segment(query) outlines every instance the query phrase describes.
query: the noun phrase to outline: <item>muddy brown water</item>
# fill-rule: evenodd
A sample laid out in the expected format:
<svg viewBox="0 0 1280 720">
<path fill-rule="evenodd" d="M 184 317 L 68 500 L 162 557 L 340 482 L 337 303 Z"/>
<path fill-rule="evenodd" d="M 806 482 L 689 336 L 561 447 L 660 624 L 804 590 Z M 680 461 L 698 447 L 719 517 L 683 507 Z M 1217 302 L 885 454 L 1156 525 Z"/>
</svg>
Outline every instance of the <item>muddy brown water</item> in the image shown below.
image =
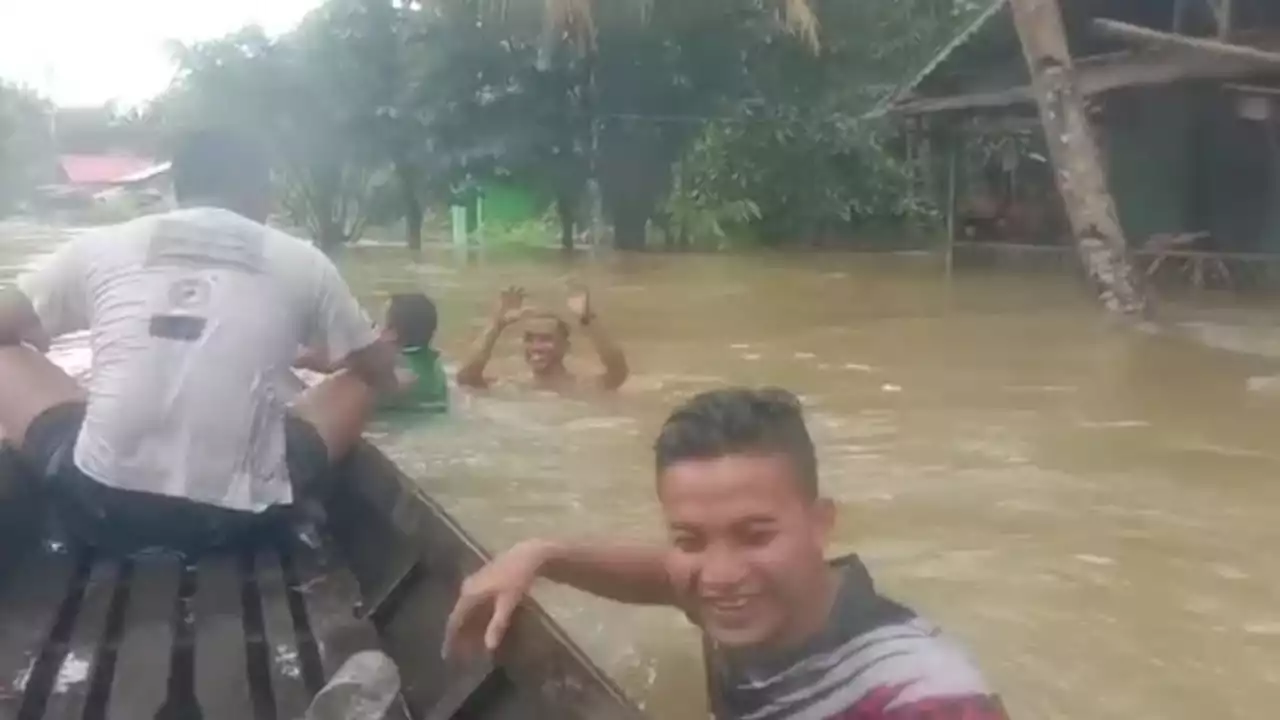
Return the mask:
<svg viewBox="0 0 1280 720">
<path fill-rule="evenodd" d="M 569 263 L 553 254 L 492 254 L 469 258 L 438 250 L 417 261 L 395 247 L 353 249 L 341 264 L 375 315 L 386 292 L 422 287 L 438 300 L 442 315 L 440 348 L 455 363 L 480 327 L 499 287 L 522 283 L 540 305 L 561 306 L 567 276 L 592 285 L 601 319 L 627 349 L 635 375 L 616 398 L 563 399 L 501 388 L 485 396 L 455 395 L 453 418 L 416 427 L 374 427 L 373 439 L 493 551 L 533 535 L 658 539 L 662 531 L 653 493 L 649 444 L 667 410 L 692 392 L 731 383 L 782 385 L 804 396 L 826 491 L 841 503 L 837 552 L 859 551 L 886 592 L 917 607 L 967 642 L 1017 718 L 1189 720 L 1272 717 L 1280 703 L 1280 422 L 1280 360 L 1235 355 L 1110 327 L 1080 289 L 1059 274 L 969 271 L 947 280 L 932 257 L 831 255 L 583 257 Z M 706 718 L 696 633 L 678 613 L 627 608 L 548 585 L 536 592 L 579 643 L 658 719 Z M 1267 353 L 1278 336 L 1268 306 L 1215 308 L 1200 330 Z M 63 234 L 37 225 L 0 226 L 0 285 Z M 495 373 L 520 372 L 517 332 L 501 342 Z M 72 367 L 84 360 L 75 339 L 60 346 L 58 357 Z M 586 347 L 574 348 L 578 367 L 594 366 Z"/>
</svg>

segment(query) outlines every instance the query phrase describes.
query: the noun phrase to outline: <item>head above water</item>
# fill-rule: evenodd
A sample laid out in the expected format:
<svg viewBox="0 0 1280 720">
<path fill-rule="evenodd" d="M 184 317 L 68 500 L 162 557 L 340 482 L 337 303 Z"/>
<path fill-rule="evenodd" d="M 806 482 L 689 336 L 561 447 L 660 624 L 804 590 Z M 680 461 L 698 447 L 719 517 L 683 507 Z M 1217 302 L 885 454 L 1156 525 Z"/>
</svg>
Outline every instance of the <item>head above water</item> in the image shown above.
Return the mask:
<svg viewBox="0 0 1280 720">
<path fill-rule="evenodd" d="M 665 423 L 655 444 L 658 493 L 672 546 L 668 562 L 685 604 L 710 637 L 725 647 L 781 647 L 800 642 L 821 627 L 833 590 L 833 581 L 823 552 L 834 523 L 834 505 L 819 495 L 815 450 L 805 425 L 800 401 L 792 394 L 778 389 L 727 389 L 699 394 L 676 410 Z"/>
<path fill-rule="evenodd" d="M 229 128 L 191 130 L 179 138 L 173 157 L 172 167 L 175 196 L 179 205 L 185 207 L 208 206 L 230 210 L 257 222 L 265 222 L 269 213 L 271 200 L 270 166 L 266 150 L 250 137 Z"/>
<path fill-rule="evenodd" d="M 438 312 L 434 302 L 423 293 L 399 293 L 391 295 L 387 308 L 384 326 L 390 340 L 402 348 L 427 348 L 431 346 L 438 323 Z"/>
<path fill-rule="evenodd" d="M 523 322 L 523 346 L 526 363 L 535 375 L 547 375 L 564 371 L 564 361 L 570 346 L 570 326 L 566 321 L 552 313 L 542 313 L 536 312 L 528 315 Z"/>
</svg>

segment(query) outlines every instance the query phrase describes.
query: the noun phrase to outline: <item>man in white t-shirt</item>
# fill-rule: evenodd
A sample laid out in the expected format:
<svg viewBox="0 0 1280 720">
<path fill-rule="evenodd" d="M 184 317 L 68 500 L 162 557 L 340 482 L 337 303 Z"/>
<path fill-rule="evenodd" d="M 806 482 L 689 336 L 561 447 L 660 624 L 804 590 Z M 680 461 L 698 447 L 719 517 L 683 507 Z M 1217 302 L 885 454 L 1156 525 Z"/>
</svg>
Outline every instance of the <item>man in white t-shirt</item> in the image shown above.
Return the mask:
<svg viewBox="0 0 1280 720">
<path fill-rule="evenodd" d="M 205 131 L 187 137 L 173 159 L 173 178 L 180 209 L 81 235 L 65 243 L 40 267 L 19 279 L 18 288 L 0 291 L 0 428 L 35 472 L 44 478 L 68 531 L 98 545 L 126 548 L 156 544 L 189 547 L 225 541 L 313 487 L 358 440 L 376 392 L 395 390 L 394 351 L 382 342 L 331 261 L 311 244 L 264 226 L 270 202 L 269 168 L 263 152 L 249 140 L 227 132 Z M 330 357 L 343 358 L 346 371 L 289 405 L 293 391 L 285 383 L 300 346 L 324 348 Z M 93 362 L 87 392 L 43 355 L 53 336 L 88 329 Z"/>
</svg>

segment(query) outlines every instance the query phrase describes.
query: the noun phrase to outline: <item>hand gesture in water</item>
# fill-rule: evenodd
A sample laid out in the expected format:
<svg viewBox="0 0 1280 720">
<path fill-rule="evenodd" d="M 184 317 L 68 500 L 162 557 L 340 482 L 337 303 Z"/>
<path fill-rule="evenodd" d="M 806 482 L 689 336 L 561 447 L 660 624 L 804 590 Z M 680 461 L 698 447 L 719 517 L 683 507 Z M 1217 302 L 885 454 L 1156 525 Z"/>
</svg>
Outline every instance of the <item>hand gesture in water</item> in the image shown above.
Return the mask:
<svg viewBox="0 0 1280 720">
<path fill-rule="evenodd" d="M 517 545 L 493 560 L 463 581 L 457 602 L 446 623 L 443 654 L 449 656 L 472 657 L 482 650 L 491 653 L 497 650 L 511 622 L 514 612 L 531 589 L 545 559 L 544 547 L 534 542 L 526 542 Z"/>
<path fill-rule="evenodd" d="M 567 304 L 570 311 L 575 319 L 580 323 L 584 324 L 590 321 L 593 315 L 590 302 L 590 295 L 588 289 L 583 285 L 576 283 L 570 283 L 569 288 L 570 293 Z"/>
<path fill-rule="evenodd" d="M 509 325 L 521 319 L 527 310 L 524 306 L 524 302 L 526 295 L 525 291 L 522 287 L 510 286 L 500 294 L 498 307 L 496 313 L 498 322 L 504 326 Z"/>
</svg>

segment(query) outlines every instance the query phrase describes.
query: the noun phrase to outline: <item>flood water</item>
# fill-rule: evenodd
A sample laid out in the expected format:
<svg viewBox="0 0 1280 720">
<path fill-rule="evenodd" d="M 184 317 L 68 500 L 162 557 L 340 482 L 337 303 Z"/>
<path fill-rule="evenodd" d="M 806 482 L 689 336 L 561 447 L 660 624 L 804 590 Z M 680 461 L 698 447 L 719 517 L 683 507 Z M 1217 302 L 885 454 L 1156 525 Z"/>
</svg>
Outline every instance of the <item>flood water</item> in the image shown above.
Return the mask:
<svg viewBox="0 0 1280 720">
<path fill-rule="evenodd" d="M 947 279 L 930 257 L 832 255 L 584 257 L 569 263 L 555 255 L 461 259 L 442 251 L 417 262 L 394 248 L 359 248 L 343 258 L 344 270 L 375 313 L 385 292 L 421 287 L 438 300 L 442 315 L 440 348 L 455 363 L 480 328 L 500 287 L 522 283 L 537 303 L 560 307 L 565 277 L 584 279 L 593 287 L 600 319 L 625 347 L 635 374 L 617 397 L 572 401 L 499 389 L 488 396 L 456 396 L 454 418 L 418 429 L 376 429 L 374 439 L 492 551 L 533 535 L 659 539 L 649 445 L 668 409 L 693 392 L 733 383 L 782 385 L 803 395 L 819 452 L 824 490 L 839 501 L 842 520 L 834 553 L 859 551 L 886 592 L 930 616 L 967 642 L 1017 718 L 1192 720 L 1271 717 L 1280 702 L 1280 531 L 1280 393 L 1257 379 L 1280 373 L 1280 360 L 1233 355 L 1110 327 L 1084 292 L 1061 274 L 972 271 Z M 696 633 L 677 612 L 622 607 L 549 586 L 537 595 L 582 646 L 658 719 L 706 718 Z M 0 284 L 29 256 L 51 246 L 51 233 L 11 229 L 0 233 Z M 1272 331 L 1268 308 L 1246 308 L 1228 316 L 1257 328 L 1224 332 L 1238 338 Z M 495 373 L 519 373 L 517 332 L 501 343 Z M 594 366 L 587 347 L 576 347 L 574 360 L 581 369 Z"/>
</svg>

